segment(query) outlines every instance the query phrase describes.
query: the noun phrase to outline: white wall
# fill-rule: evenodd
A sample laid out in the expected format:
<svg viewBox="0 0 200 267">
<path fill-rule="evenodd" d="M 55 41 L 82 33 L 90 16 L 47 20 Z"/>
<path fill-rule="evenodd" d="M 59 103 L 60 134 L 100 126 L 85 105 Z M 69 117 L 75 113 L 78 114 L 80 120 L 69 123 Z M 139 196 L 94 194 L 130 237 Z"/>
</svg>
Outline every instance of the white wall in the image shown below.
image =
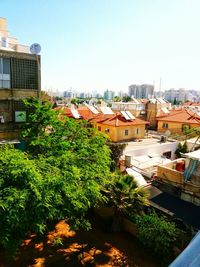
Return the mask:
<svg viewBox="0 0 200 267">
<path fill-rule="evenodd" d="M 172 155 L 171 154 L 171 159 L 174 160 L 175 158 L 175 152 L 177 148 L 178 144 L 178 142 L 167 142 L 165 143 L 159 143 L 151 145 L 144 147 L 138 147 L 137 149 L 129 150 L 128 149 L 127 154 L 125 150 L 125 152 L 126 154 L 131 156 L 139 156 L 151 154 L 157 154 L 161 156 L 166 152 L 171 151 Z"/>
</svg>

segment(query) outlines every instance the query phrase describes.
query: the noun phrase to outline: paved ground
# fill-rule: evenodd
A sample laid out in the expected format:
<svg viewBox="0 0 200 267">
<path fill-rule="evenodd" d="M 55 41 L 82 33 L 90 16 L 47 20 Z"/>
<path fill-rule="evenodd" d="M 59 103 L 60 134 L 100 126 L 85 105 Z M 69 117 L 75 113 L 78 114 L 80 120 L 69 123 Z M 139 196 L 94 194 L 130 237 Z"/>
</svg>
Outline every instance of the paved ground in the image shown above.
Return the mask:
<svg viewBox="0 0 200 267">
<path fill-rule="evenodd" d="M 125 233 L 112 233 L 108 231 L 106 232 L 100 227 L 99 220 L 93 218 L 93 227 L 91 231 L 83 231 L 75 232 L 70 230 L 68 225 L 63 221 L 60 221 L 51 232 L 49 232 L 43 239 L 39 238 L 35 235 L 31 235 L 28 239 L 24 241 L 24 244 L 15 260 L 9 260 L 0 250 L 0 267 L 62 267 L 66 266 L 71 267 L 87 266 L 100 267 L 107 267 L 111 266 L 120 267 L 157 267 L 158 265 L 155 260 L 145 248 L 140 244 L 138 240 L 129 234 Z M 58 241 L 61 240 L 62 244 Z"/>
</svg>

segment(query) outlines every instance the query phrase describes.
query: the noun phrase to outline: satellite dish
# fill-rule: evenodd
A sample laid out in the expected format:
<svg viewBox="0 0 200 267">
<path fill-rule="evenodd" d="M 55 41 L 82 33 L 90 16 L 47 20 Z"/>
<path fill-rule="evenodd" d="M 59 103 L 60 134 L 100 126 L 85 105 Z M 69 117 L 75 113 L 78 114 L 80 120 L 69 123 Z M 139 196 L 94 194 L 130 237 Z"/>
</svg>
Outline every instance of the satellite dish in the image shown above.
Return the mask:
<svg viewBox="0 0 200 267">
<path fill-rule="evenodd" d="M 36 43 L 32 44 L 30 47 L 30 51 L 32 54 L 36 54 L 36 55 L 40 53 L 41 52 L 41 48 L 40 44 Z"/>
</svg>

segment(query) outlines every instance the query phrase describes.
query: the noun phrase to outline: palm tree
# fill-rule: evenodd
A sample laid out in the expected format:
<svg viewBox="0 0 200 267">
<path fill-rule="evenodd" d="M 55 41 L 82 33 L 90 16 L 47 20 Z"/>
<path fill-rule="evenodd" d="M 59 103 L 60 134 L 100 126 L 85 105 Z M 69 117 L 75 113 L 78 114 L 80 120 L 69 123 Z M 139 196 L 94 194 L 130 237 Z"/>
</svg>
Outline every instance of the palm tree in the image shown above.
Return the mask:
<svg viewBox="0 0 200 267">
<path fill-rule="evenodd" d="M 111 184 L 110 187 L 107 192 L 108 194 L 109 199 L 109 203 L 114 210 L 114 215 L 112 225 L 111 227 L 112 231 L 116 232 L 121 230 L 121 226 L 122 220 L 124 215 L 127 215 L 131 213 L 140 213 L 144 207 L 149 205 L 149 203 L 148 199 L 149 193 L 147 189 L 143 187 L 139 187 L 137 183 L 134 179 L 134 178 L 128 175 L 116 174 L 114 178 L 114 183 Z"/>
</svg>

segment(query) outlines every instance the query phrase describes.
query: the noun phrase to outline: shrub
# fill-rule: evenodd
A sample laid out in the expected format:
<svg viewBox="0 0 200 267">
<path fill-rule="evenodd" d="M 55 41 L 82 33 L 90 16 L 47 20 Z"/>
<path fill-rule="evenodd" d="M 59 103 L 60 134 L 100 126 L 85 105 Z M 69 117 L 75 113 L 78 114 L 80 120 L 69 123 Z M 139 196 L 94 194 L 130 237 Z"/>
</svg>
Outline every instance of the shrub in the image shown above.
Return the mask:
<svg viewBox="0 0 200 267">
<path fill-rule="evenodd" d="M 136 224 L 138 228 L 139 238 L 143 245 L 151 249 L 156 255 L 163 263 L 169 261 L 171 258 L 173 254 L 172 253 L 173 245 L 178 235 L 179 230 L 176 227 L 175 223 L 167 221 L 166 217 L 163 216 L 159 217 L 158 216 L 154 211 L 153 213 L 142 216 L 138 216 L 136 220 Z"/>
</svg>

